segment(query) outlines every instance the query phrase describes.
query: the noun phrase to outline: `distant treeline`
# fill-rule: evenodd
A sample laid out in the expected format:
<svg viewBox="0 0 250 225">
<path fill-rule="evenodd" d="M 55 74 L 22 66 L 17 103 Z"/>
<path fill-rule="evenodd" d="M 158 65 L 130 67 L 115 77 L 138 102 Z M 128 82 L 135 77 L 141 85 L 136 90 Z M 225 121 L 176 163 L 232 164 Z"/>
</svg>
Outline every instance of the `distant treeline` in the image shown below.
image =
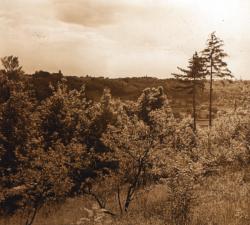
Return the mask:
<svg viewBox="0 0 250 225">
<path fill-rule="evenodd" d="M 122 100 L 136 100 L 141 94 L 144 89 L 148 87 L 152 87 L 163 86 L 165 94 L 167 94 L 170 104 L 174 111 L 180 111 L 185 113 L 191 109 L 192 105 L 192 97 L 183 92 L 178 91 L 176 87 L 179 85 L 180 81 L 174 78 L 162 79 L 151 77 L 140 77 L 118 78 L 90 77 L 92 76 L 76 77 L 78 76 L 64 76 L 60 71 L 57 73 L 52 73 L 44 71 L 38 71 L 33 74 L 25 76 L 25 77 L 33 87 L 37 100 L 43 100 L 52 95 L 51 85 L 55 87 L 64 78 L 69 89 L 74 90 L 72 89 L 80 90 L 83 84 L 85 85 L 86 97 L 91 100 L 95 101 L 99 101 L 105 88 L 110 89 L 111 93 L 114 98 L 118 98 Z M 231 92 L 230 85 L 234 86 L 243 81 L 235 81 L 224 79 L 226 80 L 221 80 L 215 81 L 214 87 L 215 93 L 214 99 L 216 104 L 217 96 L 224 95 L 224 92 Z M 205 88 L 200 94 L 199 101 L 203 104 L 208 104 L 208 88 Z M 207 87 L 209 82 L 204 82 Z M 248 83 L 248 80 L 243 82 Z"/>
<path fill-rule="evenodd" d="M 109 88 L 113 96 L 125 100 L 134 100 L 138 98 L 143 90 L 148 87 L 162 86 L 166 90 L 168 90 L 168 94 L 172 97 L 177 97 L 178 93 L 175 93 L 174 89 L 176 82 L 176 80 L 172 78 L 168 79 L 159 79 L 151 77 L 143 77 L 121 78 L 113 78 L 115 79 L 100 77 L 96 77 L 86 76 L 82 77 L 72 76 L 64 76 L 60 71 L 57 73 L 51 73 L 44 71 L 39 71 L 29 76 L 30 80 L 36 91 L 36 95 L 39 100 L 43 100 L 51 94 L 49 84 L 56 86 L 58 82 L 60 82 L 63 77 L 66 79 L 67 84 L 70 89 L 75 89 L 79 90 L 84 83 L 86 89 L 86 93 L 87 97 L 95 101 L 99 100 L 105 88 Z"/>
</svg>

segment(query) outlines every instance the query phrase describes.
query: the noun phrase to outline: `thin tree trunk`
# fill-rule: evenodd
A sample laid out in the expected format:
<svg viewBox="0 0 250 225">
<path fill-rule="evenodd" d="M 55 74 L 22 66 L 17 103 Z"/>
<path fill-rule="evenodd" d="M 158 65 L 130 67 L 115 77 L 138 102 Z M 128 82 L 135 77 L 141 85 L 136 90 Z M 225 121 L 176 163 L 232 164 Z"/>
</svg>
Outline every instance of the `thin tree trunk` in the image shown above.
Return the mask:
<svg viewBox="0 0 250 225">
<path fill-rule="evenodd" d="M 212 99 L 213 83 L 213 60 L 212 56 L 213 58 L 213 53 L 212 52 L 211 57 L 210 61 L 211 59 L 210 72 L 210 91 L 209 106 L 209 130 L 211 130 L 212 124 Z M 208 150 L 210 153 L 211 155 L 211 142 L 210 133 L 209 131 L 208 140 Z"/>
<path fill-rule="evenodd" d="M 212 100 L 213 84 L 213 62 L 212 57 L 211 55 L 211 59 L 210 72 L 210 90 L 209 105 L 209 128 L 211 128 L 212 124 Z"/>
<path fill-rule="evenodd" d="M 196 78 L 194 74 L 193 85 L 193 129 L 195 133 L 196 131 L 196 82 L 195 84 L 196 80 Z"/>
<path fill-rule="evenodd" d="M 134 182 L 130 185 L 128 191 L 127 190 L 127 195 L 124 207 L 125 212 L 127 212 L 130 204 L 133 199 L 134 198 L 132 198 L 137 188 L 140 176 L 142 172 L 143 167 L 145 162 L 144 161 L 147 156 L 148 155 L 151 148 L 153 148 L 152 143 L 153 145 L 153 138 L 150 142 L 150 147 L 148 147 L 145 151 L 144 155 L 142 157 L 139 161 L 139 166 L 137 174 L 135 176 Z"/>
<path fill-rule="evenodd" d="M 105 208 L 105 203 L 95 194 L 90 191 L 89 190 L 88 194 L 93 197 L 94 197 L 94 198 L 98 204 L 100 208 Z"/>
<path fill-rule="evenodd" d="M 121 215 L 123 214 L 122 203 L 121 202 L 120 191 L 120 187 L 118 184 L 117 190 L 117 194 L 119 206 Z"/>
<path fill-rule="evenodd" d="M 145 153 L 145 154 L 141 160 L 140 161 L 138 171 L 135 177 L 135 180 L 134 181 L 130 186 L 128 190 L 126 199 L 124 207 L 125 212 L 127 212 L 130 204 L 132 200 L 132 198 L 137 187 L 137 186 L 139 179 L 139 178 L 141 174 L 144 160 L 144 156 L 145 158 L 148 152 L 148 149 Z"/>
<path fill-rule="evenodd" d="M 124 207 L 125 212 L 127 212 L 131 201 L 133 191 L 133 187 L 131 185 L 128 190 L 126 199 Z"/>
<path fill-rule="evenodd" d="M 34 221 L 38 211 L 40 207 L 39 206 L 35 207 L 35 208 L 31 217 L 30 219 L 28 215 L 28 217 L 26 221 L 25 225 L 32 225 Z"/>
</svg>

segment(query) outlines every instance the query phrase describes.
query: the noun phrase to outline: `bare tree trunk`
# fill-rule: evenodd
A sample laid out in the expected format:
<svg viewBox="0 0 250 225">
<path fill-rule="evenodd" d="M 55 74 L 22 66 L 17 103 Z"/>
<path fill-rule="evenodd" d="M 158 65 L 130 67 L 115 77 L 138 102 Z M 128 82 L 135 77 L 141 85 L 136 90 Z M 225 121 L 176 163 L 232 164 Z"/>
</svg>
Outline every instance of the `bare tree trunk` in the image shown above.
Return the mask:
<svg viewBox="0 0 250 225">
<path fill-rule="evenodd" d="M 131 185 L 128 190 L 126 200 L 124 205 L 124 209 L 126 213 L 127 212 L 131 201 L 132 201 L 132 197 L 134 192 L 133 190 L 133 188 L 134 190 L 133 185 Z"/>
<path fill-rule="evenodd" d="M 209 130 L 211 130 L 212 124 L 212 99 L 213 83 L 213 60 L 212 56 L 213 58 L 213 52 L 211 55 L 210 61 L 211 59 L 210 72 L 210 91 L 209 106 Z M 211 152 L 211 144 L 210 133 L 209 131 L 208 142 L 208 151 Z"/>
<path fill-rule="evenodd" d="M 124 211 L 127 212 L 130 204 L 133 199 L 134 198 L 132 198 L 135 192 L 138 187 L 138 183 L 142 172 L 143 171 L 143 167 L 145 162 L 144 160 L 145 160 L 150 150 L 153 146 L 152 147 L 153 140 L 151 140 L 150 143 L 150 147 L 148 147 L 145 151 L 144 155 L 141 157 L 139 161 L 137 175 L 136 173 L 135 178 L 131 185 L 130 185 L 128 190 L 126 199 L 124 207 Z"/>
<path fill-rule="evenodd" d="M 32 218 L 28 218 L 31 216 L 29 214 L 28 217 L 25 223 L 25 225 L 32 225 L 34 221 L 38 211 L 40 208 L 40 206 L 36 206 L 34 209 L 33 213 L 30 214 L 32 214 L 31 217 Z"/>
<path fill-rule="evenodd" d="M 210 90 L 209 105 L 209 126 L 211 129 L 212 123 L 212 99 L 213 85 L 212 87 L 213 83 L 213 71 L 212 62 L 213 64 L 212 60 L 212 56 L 211 58 L 211 62 L 210 73 Z"/>
<path fill-rule="evenodd" d="M 196 82 L 195 84 L 196 80 L 196 78 L 194 74 L 193 85 L 193 129 L 195 133 L 196 131 Z"/>
<path fill-rule="evenodd" d="M 93 197 L 94 197 L 95 200 L 98 204 L 100 208 L 105 208 L 105 203 L 94 193 L 89 190 L 88 190 L 87 194 Z"/>
<path fill-rule="evenodd" d="M 145 154 L 143 158 L 140 160 L 139 165 L 138 171 L 135 177 L 134 182 L 130 185 L 128 190 L 126 199 L 124 207 L 125 212 L 127 212 L 130 204 L 132 200 L 132 198 L 137 187 L 139 179 L 141 174 L 144 161 L 144 157 L 146 157 L 146 156 L 148 152 L 148 149 L 145 153 Z"/>
<path fill-rule="evenodd" d="M 118 184 L 117 190 L 117 194 L 119 207 L 121 215 L 123 214 L 122 204 L 121 203 L 120 191 L 120 187 Z"/>
</svg>

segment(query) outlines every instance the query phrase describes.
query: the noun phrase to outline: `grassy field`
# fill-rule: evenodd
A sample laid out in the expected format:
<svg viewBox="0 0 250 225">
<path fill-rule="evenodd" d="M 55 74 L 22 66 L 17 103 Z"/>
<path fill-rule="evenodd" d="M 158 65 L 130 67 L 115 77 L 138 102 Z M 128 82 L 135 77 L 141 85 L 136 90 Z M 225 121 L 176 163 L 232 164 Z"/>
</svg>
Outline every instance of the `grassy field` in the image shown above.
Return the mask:
<svg viewBox="0 0 250 225">
<path fill-rule="evenodd" d="M 178 224 L 173 221 L 172 208 L 171 210 L 172 203 L 169 197 L 169 191 L 166 185 L 160 184 L 154 186 L 150 191 L 146 192 L 139 198 L 135 199 L 129 212 L 125 215 L 111 216 L 104 213 L 93 200 L 87 197 L 77 198 L 73 198 L 62 204 L 44 207 L 40 212 L 33 225 L 90 225 L 94 224 L 135 225 L 155 225 Z M 194 225 L 250 225 L 250 219 L 250 167 L 240 168 L 232 165 L 221 168 L 211 176 L 204 178 L 201 185 L 198 185 L 193 192 L 193 196 L 189 211 L 187 224 Z M 0 221 L 0 225 L 16 225 L 21 223 L 22 218 L 20 215 L 4 220 Z M 111 196 L 109 207 L 116 210 L 115 200 L 115 196 Z"/>
</svg>

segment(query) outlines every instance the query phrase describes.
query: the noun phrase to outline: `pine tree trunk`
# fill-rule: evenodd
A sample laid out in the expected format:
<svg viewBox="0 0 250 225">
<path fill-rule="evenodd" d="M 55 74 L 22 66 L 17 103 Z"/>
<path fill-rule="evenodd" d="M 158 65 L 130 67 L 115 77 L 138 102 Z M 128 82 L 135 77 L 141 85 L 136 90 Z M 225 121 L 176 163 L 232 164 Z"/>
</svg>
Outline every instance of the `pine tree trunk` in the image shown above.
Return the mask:
<svg viewBox="0 0 250 225">
<path fill-rule="evenodd" d="M 196 78 L 194 74 L 193 85 L 193 129 L 195 133 L 196 131 Z"/>
<path fill-rule="evenodd" d="M 210 75 L 210 90 L 209 105 L 209 125 L 210 129 L 212 125 L 212 97 L 213 85 L 212 87 L 213 83 L 213 61 L 211 56 L 211 60 Z"/>
</svg>

